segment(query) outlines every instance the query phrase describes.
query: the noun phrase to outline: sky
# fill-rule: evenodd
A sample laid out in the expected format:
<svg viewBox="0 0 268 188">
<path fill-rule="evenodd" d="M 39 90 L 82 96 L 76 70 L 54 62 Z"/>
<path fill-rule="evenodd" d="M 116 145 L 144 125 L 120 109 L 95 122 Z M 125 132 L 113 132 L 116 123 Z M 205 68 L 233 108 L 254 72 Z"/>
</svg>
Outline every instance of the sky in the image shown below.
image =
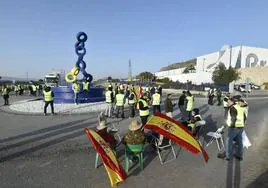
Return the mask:
<svg viewBox="0 0 268 188">
<path fill-rule="evenodd" d="M 86 45 L 87 53 L 84 58 L 87 65 L 86 69 L 95 79 L 109 76 L 116 77 L 126 77 L 128 73 L 128 62 L 131 58 L 133 76 L 144 71 L 157 72 L 160 68 L 170 64 L 191 59 L 198 56 L 217 51 L 224 45 L 245 45 L 268 48 L 268 26 L 267 22 L 268 10 L 268 0 L 262 0 L 255 1 L 249 0 L 227 0 L 223 1 L 211 0 L 189 0 L 185 1 L 179 0 L 138 0 L 132 1 L 126 0 L 18 0 L 1 1 L 0 12 L 0 76 L 26 77 L 27 73 L 29 78 L 43 78 L 45 74 L 54 70 L 64 69 L 68 73 L 74 66 L 77 59 L 74 48 L 77 33 L 83 31 L 89 36 Z"/>
</svg>

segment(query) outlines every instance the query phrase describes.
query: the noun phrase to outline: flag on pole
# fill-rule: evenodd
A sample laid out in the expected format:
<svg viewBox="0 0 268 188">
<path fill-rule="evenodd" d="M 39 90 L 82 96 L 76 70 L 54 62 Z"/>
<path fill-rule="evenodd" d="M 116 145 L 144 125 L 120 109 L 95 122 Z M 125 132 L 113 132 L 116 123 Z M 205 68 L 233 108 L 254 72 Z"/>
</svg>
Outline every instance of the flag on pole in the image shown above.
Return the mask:
<svg viewBox="0 0 268 188">
<path fill-rule="evenodd" d="M 190 132 L 179 122 L 169 117 L 158 112 L 150 118 L 144 127 L 144 128 L 152 130 L 164 136 L 165 137 L 170 139 L 179 145 L 185 148 L 191 152 L 195 154 L 202 152 L 204 158 L 207 163 L 208 159 L 208 156 L 206 152 L 199 143 L 193 136 L 191 132 Z"/>
<path fill-rule="evenodd" d="M 86 133 L 88 137 L 96 151 L 98 153 L 102 160 L 105 168 L 108 174 L 111 184 L 112 187 L 116 186 L 117 183 L 124 181 L 127 177 L 127 175 L 125 171 L 119 162 L 115 155 L 114 151 L 110 148 L 109 144 L 105 142 L 101 136 L 93 130 L 85 128 Z"/>
</svg>

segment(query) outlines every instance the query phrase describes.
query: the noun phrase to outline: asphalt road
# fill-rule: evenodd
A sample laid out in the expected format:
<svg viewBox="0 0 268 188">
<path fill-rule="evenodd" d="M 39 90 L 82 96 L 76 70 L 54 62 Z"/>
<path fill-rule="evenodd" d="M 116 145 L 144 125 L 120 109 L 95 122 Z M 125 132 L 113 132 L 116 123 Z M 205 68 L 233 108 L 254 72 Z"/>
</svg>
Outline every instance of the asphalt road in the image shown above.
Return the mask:
<svg viewBox="0 0 268 188">
<path fill-rule="evenodd" d="M 95 127 L 97 123 L 96 114 L 80 115 L 73 116 L 69 115 L 47 116 L 27 116 L 17 115 L 0 112 L 0 176 L 1 188 L 10 187 L 22 188 L 37 187 L 44 187 L 55 188 L 62 187 L 66 188 L 81 187 L 110 187 L 109 179 L 105 170 L 102 165 L 98 169 L 94 169 L 95 155 L 95 151 L 91 146 L 83 130 L 86 127 Z M 135 167 L 131 169 L 127 180 L 117 186 L 122 188 L 129 187 L 182 187 L 201 188 L 262 187 L 268 187 L 268 120 L 267 116 L 268 112 L 268 99 L 254 98 L 249 98 L 248 101 L 250 107 L 249 112 L 248 124 L 246 128 L 247 134 L 253 145 L 249 149 L 245 149 L 244 160 L 241 162 L 235 160 L 231 163 L 217 158 L 217 148 L 215 143 L 205 148 L 210 158 L 206 165 L 201 155 L 194 155 L 183 149 L 176 147 L 177 159 L 166 164 L 162 165 L 150 146 L 146 147 L 144 155 L 145 157 L 145 169 L 142 171 Z M 201 108 L 201 113 L 207 121 L 207 127 L 205 131 L 215 130 L 222 125 L 223 119 L 223 106 L 210 106 L 206 105 L 206 99 L 201 98 L 196 100 L 196 105 Z M 119 128 L 122 134 L 126 131 L 129 123 L 129 119 L 121 120 L 112 119 L 112 123 Z M 123 145 L 119 154 L 119 159 L 124 165 Z M 176 108 L 175 113 L 177 119 L 178 117 L 178 111 Z M 207 136 L 204 140 L 208 141 Z"/>
</svg>

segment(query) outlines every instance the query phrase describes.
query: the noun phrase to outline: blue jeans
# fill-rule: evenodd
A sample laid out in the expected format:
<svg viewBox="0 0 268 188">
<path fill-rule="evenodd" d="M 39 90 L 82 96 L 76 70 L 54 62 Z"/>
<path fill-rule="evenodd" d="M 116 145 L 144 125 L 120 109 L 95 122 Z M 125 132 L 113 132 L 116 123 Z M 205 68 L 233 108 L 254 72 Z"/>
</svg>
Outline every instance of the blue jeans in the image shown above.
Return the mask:
<svg viewBox="0 0 268 188">
<path fill-rule="evenodd" d="M 228 130 L 228 136 L 226 141 L 227 147 L 226 157 L 230 159 L 232 158 L 233 154 L 233 140 L 235 140 L 237 145 L 238 145 L 237 157 L 238 156 L 242 158 L 243 152 L 243 146 L 242 137 L 242 133 L 244 129 L 242 128 L 233 128 L 229 127 Z"/>
<path fill-rule="evenodd" d="M 74 92 L 74 103 L 78 104 L 78 95 L 79 93 Z"/>
</svg>

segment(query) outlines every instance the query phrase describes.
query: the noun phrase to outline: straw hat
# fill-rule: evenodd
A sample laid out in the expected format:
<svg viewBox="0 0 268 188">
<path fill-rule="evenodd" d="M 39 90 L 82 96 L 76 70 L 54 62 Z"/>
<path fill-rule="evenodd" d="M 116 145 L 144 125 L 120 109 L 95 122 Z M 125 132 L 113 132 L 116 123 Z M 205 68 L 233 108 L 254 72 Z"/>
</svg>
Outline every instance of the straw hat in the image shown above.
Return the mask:
<svg viewBox="0 0 268 188">
<path fill-rule="evenodd" d="M 134 119 L 130 122 L 132 123 L 129 125 L 129 130 L 131 131 L 135 131 L 141 128 L 142 126 L 141 122 L 140 124 L 136 119 Z"/>
<path fill-rule="evenodd" d="M 95 127 L 99 130 L 101 130 L 107 127 L 105 123 L 105 121 L 101 121 L 97 127 Z"/>
</svg>

